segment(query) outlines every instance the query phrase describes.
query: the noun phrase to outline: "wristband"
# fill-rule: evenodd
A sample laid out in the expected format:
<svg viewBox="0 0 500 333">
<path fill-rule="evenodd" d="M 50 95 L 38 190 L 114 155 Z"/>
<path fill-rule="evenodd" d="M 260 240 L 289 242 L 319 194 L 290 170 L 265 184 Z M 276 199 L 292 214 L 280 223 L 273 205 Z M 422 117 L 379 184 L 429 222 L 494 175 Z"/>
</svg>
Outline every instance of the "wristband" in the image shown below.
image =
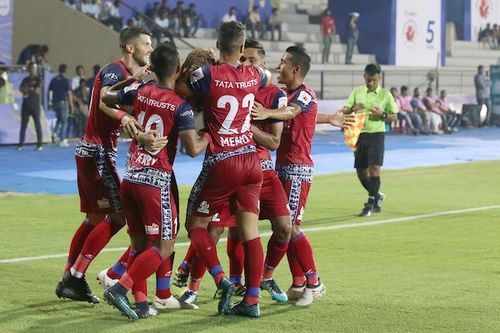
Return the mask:
<svg viewBox="0 0 500 333">
<path fill-rule="evenodd" d="M 121 122 L 122 118 L 123 118 L 128 115 L 128 113 L 124 111 L 120 110 L 119 109 L 116 113 L 116 114 L 118 118 L 118 120 L 120 120 Z"/>
<path fill-rule="evenodd" d="M 381 116 L 382 119 L 385 120 L 387 118 L 388 114 L 384 112 L 383 112 Z"/>
</svg>

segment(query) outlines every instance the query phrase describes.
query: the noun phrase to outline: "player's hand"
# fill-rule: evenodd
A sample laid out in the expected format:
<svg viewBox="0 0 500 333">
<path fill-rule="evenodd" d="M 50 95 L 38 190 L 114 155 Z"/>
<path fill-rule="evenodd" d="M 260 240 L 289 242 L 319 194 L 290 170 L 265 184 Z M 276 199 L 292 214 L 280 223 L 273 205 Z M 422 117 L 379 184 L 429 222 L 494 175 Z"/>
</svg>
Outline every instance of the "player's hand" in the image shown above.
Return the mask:
<svg viewBox="0 0 500 333">
<path fill-rule="evenodd" d="M 123 127 L 128 134 L 131 138 L 135 138 L 139 132 L 142 128 L 140 124 L 137 120 L 137 119 L 132 116 L 128 115 L 126 115 L 121 119 L 121 123 Z"/>
<path fill-rule="evenodd" d="M 338 111 L 334 113 L 329 115 L 328 116 L 328 122 L 333 126 L 338 127 L 342 127 L 344 126 L 345 118 L 346 117 L 342 111 Z"/>
<path fill-rule="evenodd" d="M 358 102 L 360 103 L 356 103 L 353 108 L 353 111 L 356 112 L 361 110 L 365 108 L 365 104 L 362 102 Z"/>
<path fill-rule="evenodd" d="M 251 111 L 251 113 L 253 120 L 266 120 L 269 116 L 268 112 L 267 114 L 267 109 L 263 107 L 263 105 L 258 102 L 255 101 Z"/>
<path fill-rule="evenodd" d="M 137 81 L 143 80 L 151 71 L 149 65 L 144 65 L 146 66 L 139 67 L 139 69 L 133 74 L 133 78 Z"/>
<path fill-rule="evenodd" d="M 356 116 L 353 114 L 348 114 L 350 115 L 345 115 L 344 119 L 343 128 L 349 128 L 354 126 L 356 122 Z"/>
<path fill-rule="evenodd" d="M 136 140 L 142 145 L 143 145 L 146 150 L 152 152 L 158 151 L 165 147 L 168 143 L 168 137 L 163 137 L 159 136 L 157 131 L 155 130 L 150 130 L 148 131 L 137 135 Z"/>
</svg>

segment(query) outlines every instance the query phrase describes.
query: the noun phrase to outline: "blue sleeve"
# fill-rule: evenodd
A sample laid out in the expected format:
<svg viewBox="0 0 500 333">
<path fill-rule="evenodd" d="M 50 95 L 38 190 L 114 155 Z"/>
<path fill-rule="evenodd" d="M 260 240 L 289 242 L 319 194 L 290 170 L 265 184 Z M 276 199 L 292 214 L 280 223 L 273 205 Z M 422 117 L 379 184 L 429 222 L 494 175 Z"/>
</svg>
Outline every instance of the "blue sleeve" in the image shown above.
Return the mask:
<svg viewBox="0 0 500 333">
<path fill-rule="evenodd" d="M 202 93 L 206 94 L 210 91 L 211 76 L 209 64 L 205 66 L 201 67 L 192 72 L 189 78 L 188 86 L 192 92 Z"/>
<path fill-rule="evenodd" d="M 285 92 L 284 91 L 280 89 L 275 95 L 273 100 L 272 109 L 278 109 L 287 106 L 288 102 L 288 99 Z"/>
<path fill-rule="evenodd" d="M 180 131 L 195 129 L 195 125 L 194 114 L 191 105 L 188 103 L 182 103 L 177 109 L 175 113 L 175 122 L 178 132 L 182 132 Z"/>
<path fill-rule="evenodd" d="M 134 82 L 134 83 L 120 90 L 117 95 L 118 100 L 118 104 L 125 105 L 133 105 L 135 98 L 137 95 L 138 89 L 142 86 L 141 82 Z"/>
<path fill-rule="evenodd" d="M 260 81 L 259 89 L 260 89 L 266 86 L 268 82 L 268 78 L 265 72 L 265 70 L 258 66 L 255 66 L 255 67 L 258 71 L 260 75 Z"/>
<path fill-rule="evenodd" d="M 290 103 L 292 103 L 296 104 L 301 108 L 301 112 L 308 112 L 310 109 L 316 102 L 313 98 L 307 91 L 303 90 L 300 90 L 295 96 Z"/>
<path fill-rule="evenodd" d="M 123 70 L 122 69 L 118 64 L 113 63 L 103 68 L 100 75 L 101 83 L 101 87 L 110 86 L 111 86 L 123 80 L 124 78 Z"/>
<path fill-rule="evenodd" d="M 414 99 L 413 98 L 410 102 L 411 105 L 413 109 L 414 109 L 418 108 L 419 104 L 418 106 L 418 101 L 417 101 Z"/>
<path fill-rule="evenodd" d="M 65 90 L 68 91 L 72 91 L 69 79 L 65 79 Z"/>
</svg>

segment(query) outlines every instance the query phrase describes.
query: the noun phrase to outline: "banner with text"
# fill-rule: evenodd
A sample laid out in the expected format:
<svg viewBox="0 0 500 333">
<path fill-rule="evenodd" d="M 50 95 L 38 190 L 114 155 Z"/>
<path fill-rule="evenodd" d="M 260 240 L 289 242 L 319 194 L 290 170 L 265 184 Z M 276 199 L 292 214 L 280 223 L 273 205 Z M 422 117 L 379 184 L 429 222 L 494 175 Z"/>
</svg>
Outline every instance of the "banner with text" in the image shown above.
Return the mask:
<svg viewBox="0 0 500 333">
<path fill-rule="evenodd" d="M 434 0 L 398 0 L 396 6 L 396 32 L 395 65 L 418 66 L 430 66 L 435 67 L 438 62 L 440 63 L 442 27 L 442 2 Z"/>
</svg>

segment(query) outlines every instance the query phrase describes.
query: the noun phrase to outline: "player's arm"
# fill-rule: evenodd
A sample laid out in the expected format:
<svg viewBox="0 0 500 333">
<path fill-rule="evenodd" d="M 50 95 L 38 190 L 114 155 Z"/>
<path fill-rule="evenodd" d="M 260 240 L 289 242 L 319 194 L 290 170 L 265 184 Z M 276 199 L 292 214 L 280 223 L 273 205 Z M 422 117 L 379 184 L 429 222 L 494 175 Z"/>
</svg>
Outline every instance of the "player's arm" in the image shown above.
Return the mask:
<svg viewBox="0 0 500 333">
<path fill-rule="evenodd" d="M 301 109 L 299 105 L 292 103 L 290 105 L 284 106 L 280 108 L 274 109 L 269 109 L 265 108 L 261 103 L 255 102 L 253 106 L 251 111 L 253 120 L 263 120 L 271 118 L 274 119 L 284 121 L 292 119 L 300 113 Z"/>
<path fill-rule="evenodd" d="M 275 150 L 279 147 L 282 133 L 283 129 L 283 122 L 280 121 L 270 124 L 269 132 L 264 131 L 252 124 L 251 126 L 251 130 L 254 139 L 258 144 L 263 146 L 271 150 Z"/>
<path fill-rule="evenodd" d="M 179 132 L 179 136 L 182 141 L 187 154 L 192 157 L 196 157 L 204 151 L 205 151 L 209 143 L 210 143 L 209 134 L 205 132 L 203 134 L 201 137 L 198 136 L 195 129 L 182 130 L 184 131 Z"/>
<path fill-rule="evenodd" d="M 354 125 L 355 121 L 355 115 L 351 114 L 346 114 L 341 110 L 331 114 L 317 113 L 316 124 L 321 124 L 328 123 L 333 126 L 342 128 L 347 127 Z"/>
</svg>

